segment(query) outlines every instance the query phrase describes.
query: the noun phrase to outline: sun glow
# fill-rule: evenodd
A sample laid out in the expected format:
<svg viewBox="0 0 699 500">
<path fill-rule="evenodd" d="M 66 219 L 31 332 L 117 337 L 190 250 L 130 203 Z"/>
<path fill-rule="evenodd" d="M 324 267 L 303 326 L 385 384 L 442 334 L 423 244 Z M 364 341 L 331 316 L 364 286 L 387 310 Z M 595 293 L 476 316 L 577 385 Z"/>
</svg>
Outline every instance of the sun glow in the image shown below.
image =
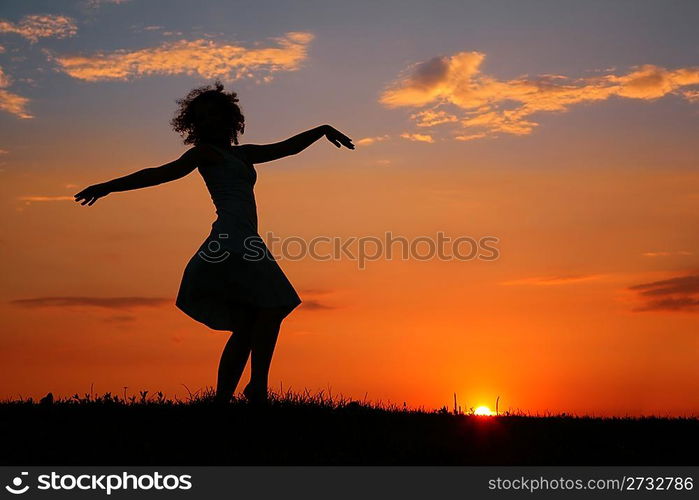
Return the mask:
<svg viewBox="0 0 699 500">
<path fill-rule="evenodd" d="M 479 406 L 474 410 L 474 414 L 480 416 L 490 416 L 494 415 L 494 411 L 493 413 L 487 406 Z"/>
</svg>

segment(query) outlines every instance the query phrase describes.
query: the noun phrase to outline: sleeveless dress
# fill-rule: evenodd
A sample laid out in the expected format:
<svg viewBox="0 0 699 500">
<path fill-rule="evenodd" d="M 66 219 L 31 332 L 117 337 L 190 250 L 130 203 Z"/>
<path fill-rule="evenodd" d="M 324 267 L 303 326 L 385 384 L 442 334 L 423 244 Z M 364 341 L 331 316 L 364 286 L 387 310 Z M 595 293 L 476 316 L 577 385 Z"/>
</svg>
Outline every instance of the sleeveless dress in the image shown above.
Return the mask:
<svg viewBox="0 0 699 500">
<path fill-rule="evenodd" d="M 198 167 L 216 208 L 217 218 L 213 223 L 210 234 L 189 261 L 184 270 L 175 305 L 189 316 L 215 330 L 233 331 L 245 315 L 249 314 L 251 308 L 281 308 L 288 314 L 302 302 L 300 298 L 258 233 L 256 204 L 253 190 L 257 177 L 254 166 L 231 151 L 211 145 L 222 156 L 219 161 Z"/>
</svg>

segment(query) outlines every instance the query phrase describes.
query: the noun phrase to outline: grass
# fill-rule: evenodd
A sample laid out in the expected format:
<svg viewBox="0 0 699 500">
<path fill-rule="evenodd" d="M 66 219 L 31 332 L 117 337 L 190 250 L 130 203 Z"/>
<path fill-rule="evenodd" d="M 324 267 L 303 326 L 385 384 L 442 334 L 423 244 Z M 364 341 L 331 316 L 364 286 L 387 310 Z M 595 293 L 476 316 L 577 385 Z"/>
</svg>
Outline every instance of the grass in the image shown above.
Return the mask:
<svg viewBox="0 0 699 500">
<path fill-rule="evenodd" d="M 161 393 L 140 392 L 136 395 L 90 394 L 40 402 L 25 399 L 0 402 L 1 465 L 360 465 L 676 465 L 698 465 L 699 420 L 695 418 L 599 418 L 564 415 L 537 416 L 507 413 L 493 418 L 450 412 L 446 407 L 435 411 L 353 400 L 323 392 L 273 393 L 269 407 L 260 411 L 237 399 L 224 409 L 215 407 L 211 389 L 190 393 L 185 400 L 167 398 Z"/>
</svg>

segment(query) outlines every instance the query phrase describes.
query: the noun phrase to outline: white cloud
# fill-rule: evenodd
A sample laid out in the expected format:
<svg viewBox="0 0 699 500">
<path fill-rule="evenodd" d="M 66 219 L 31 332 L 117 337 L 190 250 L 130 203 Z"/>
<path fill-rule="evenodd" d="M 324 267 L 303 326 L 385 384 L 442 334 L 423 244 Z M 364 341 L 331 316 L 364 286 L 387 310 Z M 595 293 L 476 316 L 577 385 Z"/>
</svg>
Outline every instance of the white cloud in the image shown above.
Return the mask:
<svg viewBox="0 0 699 500">
<path fill-rule="evenodd" d="M 32 118 L 32 115 L 28 112 L 27 107 L 29 103 L 29 99 L 5 90 L 12 84 L 10 77 L 4 73 L 2 67 L 0 67 L 0 111 L 4 111 L 25 119 Z"/>
<path fill-rule="evenodd" d="M 70 196 L 21 196 L 17 198 L 21 201 L 24 201 L 28 203 L 35 202 L 43 202 L 66 201 L 74 201 L 74 197 Z"/>
<path fill-rule="evenodd" d="M 415 133 L 410 133 L 406 132 L 401 134 L 402 138 L 412 141 L 420 142 L 433 143 L 434 141 L 433 137 L 429 134 Z"/>
<path fill-rule="evenodd" d="M 37 42 L 41 38 L 64 38 L 74 36 L 77 32 L 77 26 L 74 21 L 70 17 L 59 15 L 28 15 L 16 23 L 5 20 L 0 20 L 0 33 L 12 33 L 17 34 L 33 42 Z"/>
<path fill-rule="evenodd" d="M 679 95 L 691 101 L 699 100 L 699 91 L 683 87 L 699 85 L 699 67 L 680 68 L 672 70 L 652 65 L 642 65 L 625 74 L 608 74 L 587 78 L 571 78 L 561 75 L 544 74 L 533 77 L 524 76 L 509 80 L 501 80 L 480 71 L 486 55 L 479 52 L 460 52 L 451 56 L 437 57 L 412 66 L 383 92 L 379 102 L 389 107 L 431 108 L 413 113 L 411 117 L 421 127 L 453 122 L 458 122 L 463 133 L 457 136 L 457 140 L 470 140 L 502 133 L 520 135 L 530 134 L 538 124 L 533 119 L 534 114 L 544 112 L 564 112 L 577 103 L 603 101 L 613 96 L 643 100 L 652 100 L 671 94 Z M 450 106 L 459 116 L 440 108 Z"/>
<path fill-rule="evenodd" d="M 262 81 L 269 81 L 273 72 L 298 70 L 306 58 L 308 46 L 314 37 L 311 33 L 301 32 L 290 32 L 274 39 L 276 46 L 247 48 L 239 45 L 201 39 L 165 42 L 156 47 L 133 50 L 119 50 L 112 52 L 100 52 L 88 55 L 57 55 L 51 56 L 62 71 L 74 78 L 87 81 L 120 80 L 158 74 L 172 75 L 177 74 L 195 75 L 206 78 L 224 78 L 228 79 L 253 78 L 263 72 Z"/>
<path fill-rule="evenodd" d="M 389 135 L 383 135 L 381 136 L 367 137 L 360 139 L 356 141 L 356 145 L 361 146 L 367 146 L 373 144 L 377 142 L 382 142 L 389 139 Z"/>
</svg>

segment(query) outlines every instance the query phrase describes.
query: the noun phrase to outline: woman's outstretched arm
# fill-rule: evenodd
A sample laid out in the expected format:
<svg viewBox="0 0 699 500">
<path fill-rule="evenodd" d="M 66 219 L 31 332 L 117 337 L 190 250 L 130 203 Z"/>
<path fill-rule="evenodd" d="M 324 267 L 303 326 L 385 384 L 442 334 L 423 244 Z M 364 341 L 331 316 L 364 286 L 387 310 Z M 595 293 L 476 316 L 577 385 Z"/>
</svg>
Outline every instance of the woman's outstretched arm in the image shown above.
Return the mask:
<svg viewBox="0 0 699 500">
<path fill-rule="evenodd" d="M 351 139 L 334 128 L 329 125 L 322 125 L 296 135 L 288 139 L 276 143 L 260 145 L 254 144 L 248 144 L 235 147 L 234 150 L 241 153 L 247 160 L 254 164 L 267 162 L 299 153 L 324 136 L 331 142 L 338 147 L 344 146 L 350 149 L 355 149 Z"/>
<path fill-rule="evenodd" d="M 81 205 L 92 205 L 100 198 L 113 192 L 126 191 L 152 186 L 175 180 L 185 176 L 196 168 L 198 155 L 194 147 L 186 152 L 179 158 L 162 166 L 143 169 L 123 177 L 117 178 L 104 183 L 92 185 L 74 195 L 76 203 L 81 201 Z"/>
</svg>

